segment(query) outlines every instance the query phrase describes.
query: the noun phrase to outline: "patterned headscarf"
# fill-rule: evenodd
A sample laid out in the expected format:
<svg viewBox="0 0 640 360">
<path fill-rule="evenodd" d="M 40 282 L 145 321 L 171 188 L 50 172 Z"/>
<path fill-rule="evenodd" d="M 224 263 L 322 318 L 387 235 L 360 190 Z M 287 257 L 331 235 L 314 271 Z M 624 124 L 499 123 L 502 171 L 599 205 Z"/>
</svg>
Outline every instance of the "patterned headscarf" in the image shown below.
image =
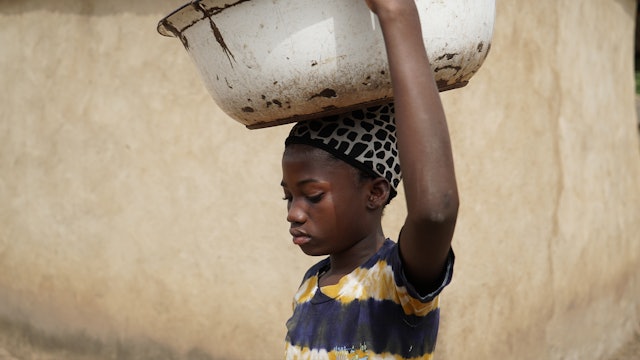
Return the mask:
<svg viewBox="0 0 640 360">
<path fill-rule="evenodd" d="M 389 182 L 391 189 L 390 200 L 397 195 L 397 191 L 401 178 L 401 171 L 398 156 L 395 120 L 393 103 L 385 105 L 371 107 L 339 115 L 299 122 L 293 128 L 285 141 L 285 145 L 296 144 L 306 144 L 321 149 L 374 177 L 383 177 Z"/>
</svg>

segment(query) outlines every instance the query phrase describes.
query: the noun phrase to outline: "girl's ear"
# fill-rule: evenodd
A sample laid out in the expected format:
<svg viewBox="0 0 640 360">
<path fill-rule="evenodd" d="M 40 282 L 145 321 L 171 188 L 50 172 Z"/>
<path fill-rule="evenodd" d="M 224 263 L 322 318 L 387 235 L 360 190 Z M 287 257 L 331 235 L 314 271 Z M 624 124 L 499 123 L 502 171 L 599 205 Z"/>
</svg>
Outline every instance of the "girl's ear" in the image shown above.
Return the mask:
<svg viewBox="0 0 640 360">
<path fill-rule="evenodd" d="M 367 203 L 367 208 L 370 210 L 376 210 L 383 207 L 387 204 L 390 193 L 390 185 L 385 178 L 379 177 L 371 181 L 369 193 L 369 197 Z"/>
</svg>

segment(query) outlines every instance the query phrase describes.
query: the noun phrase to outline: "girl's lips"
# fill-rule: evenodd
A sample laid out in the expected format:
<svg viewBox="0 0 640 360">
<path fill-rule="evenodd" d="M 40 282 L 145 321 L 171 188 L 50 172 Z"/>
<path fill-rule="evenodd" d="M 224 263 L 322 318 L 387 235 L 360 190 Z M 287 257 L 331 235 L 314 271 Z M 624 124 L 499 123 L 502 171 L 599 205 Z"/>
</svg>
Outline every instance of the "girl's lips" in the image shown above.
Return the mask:
<svg viewBox="0 0 640 360">
<path fill-rule="evenodd" d="M 311 240 L 310 236 L 304 232 L 296 229 L 290 229 L 290 233 L 293 237 L 293 243 L 297 245 L 303 245 L 307 243 Z"/>
<path fill-rule="evenodd" d="M 303 245 L 307 243 L 311 240 L 311 238 L 307 236 L 302 236 L 300 237 L 293 237 L 293 243 L 299 246 Z"/>
</svg>

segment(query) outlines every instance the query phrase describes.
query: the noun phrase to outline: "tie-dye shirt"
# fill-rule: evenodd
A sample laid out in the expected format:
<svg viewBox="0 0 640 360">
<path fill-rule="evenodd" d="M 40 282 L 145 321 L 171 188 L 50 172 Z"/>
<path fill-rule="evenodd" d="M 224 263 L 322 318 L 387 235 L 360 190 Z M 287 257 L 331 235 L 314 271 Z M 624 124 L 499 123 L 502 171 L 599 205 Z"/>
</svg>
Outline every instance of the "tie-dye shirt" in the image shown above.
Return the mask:
<svg viewBox="0 0 640 360">
<path fill-rule="evenodd" d="M 406 279 L 403 273 L 397 244 L 387 239 L 382 247 L 374 256 L 361 266 L 342 278 L 337 285 L 318 288 L 318 276 L 329 268 L 329 260 L 325 259 L 308 270 L 294 299 L 293 316 L 288 320 L 285 359 L 373 360 L 378 359 L 431 359 L 435 346 L 439 322 L 439 294 L 451 280 L 454 261 L 453 251 L 449 255 L 442 283 L 432 294 L 421 296 Z"/>
</svg>

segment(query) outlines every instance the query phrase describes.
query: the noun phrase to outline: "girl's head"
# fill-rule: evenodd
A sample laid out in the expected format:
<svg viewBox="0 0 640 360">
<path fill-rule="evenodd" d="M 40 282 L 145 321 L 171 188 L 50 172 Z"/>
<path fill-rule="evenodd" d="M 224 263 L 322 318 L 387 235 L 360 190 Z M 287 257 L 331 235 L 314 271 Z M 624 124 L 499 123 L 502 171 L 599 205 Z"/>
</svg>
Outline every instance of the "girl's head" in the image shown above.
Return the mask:
<svg viewBox="0 0 640 360">
<path fill-rule="evenodd" d="M 397 152 L 393 109 L 393 105 L 389 104 L 332 117 L 301 122 L 294 126 L 285 142 L 286 146 L 283 158 L 283 179 L 282 183 L 289 212 L 287 218 L 291 225 L 291 231 L 295 241 L 309 255 L 320 255 L 336 253 L 353 244 L 354 239 L 361 239 L 378 230 L 383 207 L 396 195 L 401 176 Z"/>
<path fill-rule="evenodd" d="M 381 177 L 387 180 L 390 186 L 390 195 L 388 202 L 397 195 L 397 189 L 401 180 L 401 171 L 398 156 L 393 103 L 372 107 L 340 115 L 301 122 L 294 126 L 285 142 L 287 148 L 293 144 L 303 144 L 323 150 L 335 158 L 343 161 L 357 169 L 361 178 L 374 178 Z"/>
</svg>

